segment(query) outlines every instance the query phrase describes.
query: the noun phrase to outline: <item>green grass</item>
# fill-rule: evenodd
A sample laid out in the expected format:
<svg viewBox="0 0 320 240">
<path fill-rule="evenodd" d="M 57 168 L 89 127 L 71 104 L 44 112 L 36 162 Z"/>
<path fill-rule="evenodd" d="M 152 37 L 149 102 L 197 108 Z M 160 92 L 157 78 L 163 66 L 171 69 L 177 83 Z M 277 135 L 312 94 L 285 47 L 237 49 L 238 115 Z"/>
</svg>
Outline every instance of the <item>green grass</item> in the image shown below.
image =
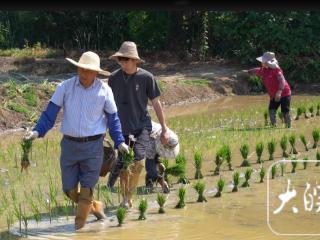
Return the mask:
<svg viewBox="0 0 320 240">
<path fill-rule="evenodd" d="M 186 79 L 178 81 L 181 82 L 183 84 L 185 84 L 197 86 L 209 86 L 211 82 L 210 80 L 206 79 Z"/>
<path fill-rule="evenodd" d="M 22 48 L 0 49 L 0 56 L 3 57 L 8 57 L 23 58 L 27 57 L 42 58 L 51 58 L 59 56 L 63 56 L 63 54 L 62 50 L 47 48 L 43 48 L 40 43 L 35 43 L 33 47 L 26 45 Z"/>
</svg>

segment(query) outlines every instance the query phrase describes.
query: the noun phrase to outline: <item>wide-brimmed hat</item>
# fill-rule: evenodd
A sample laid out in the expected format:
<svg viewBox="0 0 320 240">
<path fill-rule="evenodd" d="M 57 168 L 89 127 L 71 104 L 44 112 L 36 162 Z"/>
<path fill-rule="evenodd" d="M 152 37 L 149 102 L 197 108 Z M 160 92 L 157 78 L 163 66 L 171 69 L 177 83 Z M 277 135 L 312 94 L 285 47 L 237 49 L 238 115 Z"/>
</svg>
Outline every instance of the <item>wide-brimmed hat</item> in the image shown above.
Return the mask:
<svg viewBox="0 0 320 240">
<path fill-rule="evenodd" d="M 81 68 L 90 70 L 95 71 L 96 71 L 100 74 L 107 76 L 111 75 L 110 74 L 110 72 L 103 70 L 100 67 L 100 58 L 96 53 L 89 51 L 87 51 L 82 54 L 78 62 L 75 61 L 69 58 L 67 58 L 65 59 L 74 65 Z"/>
<path fill-rule="evenodd" d="M 274 61 L 275 59 L 276 61 L 275 54 L 276 53 L 270 52 L 265 52 L 263 55 L 257 58 L 256 59 L 261 62 L 264 63 L 270 63 Z"/>
<path fill-rule="evenodd" d="M 137 46 L 134 42 L 130 41 L 126 41 L 124 42 L 123 42 L 120 48 L 116 53 L 109 57 L 109 59 L 115 60 L 118 61 L 118 57 L 124 57 L 138 60 L 138 62 L 142 63 L 146 62 L 138 56 Z"/>
</svg>

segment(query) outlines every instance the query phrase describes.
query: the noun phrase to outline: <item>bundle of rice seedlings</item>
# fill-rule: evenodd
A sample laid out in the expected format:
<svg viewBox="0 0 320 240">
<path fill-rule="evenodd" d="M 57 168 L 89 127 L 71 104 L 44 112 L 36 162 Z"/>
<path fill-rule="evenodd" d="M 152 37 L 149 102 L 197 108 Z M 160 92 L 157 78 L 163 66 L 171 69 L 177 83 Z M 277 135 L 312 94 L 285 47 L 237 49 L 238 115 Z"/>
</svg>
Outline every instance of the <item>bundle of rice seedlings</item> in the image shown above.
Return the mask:
<svg viewBox="0 0 320 240">
<path fill-rule="evenodd" d="M 314 129 L 312 132 L 313 139 L 314 141 L 313 148 L 317 148 L 318 140 L 319 142 L 320 133 L 318 129 Z"/>
<path fill-rule="evenodd" d="M 146 218 L 145 213 L 147 209 L 148 206 L 147 201 L 146 199 L 142 199 L 139 204 L 139 208 L 138 206 L 139 212 L 139 216 L 138 220 L 145 220 Z"/>
<path fill-rule="evenodd" d="M 240 174 L 239 172 L 235 172 L 233 175 L 233 182 L 234 186 L 232 190 L 232 192 L 237 192 L 238 190 L 238 186 L 240 182 Z"/>
<path fill-rule="evenodd" d="M 308 117 L 309 118 L 307 114 L 307 111 L 305 106 L 303 105 L 301 106 L 302 112 L 307 120 Z"/>
<path fill-rule="evenodd" d="M 175 208 L 183 208 L 185 207 L 185 203 L 186 189 L 184 187 L 180 187 L 178 191 L 179 201 Z"/>
<path fill-rule="evenodd" d="M 294 161 L 292 161 L 291 164 L 292 164 L 292 168 L 291 173 L 296 173 L 296 169 L 298 162 Z M 293 156 L 292 160 L 296 160 L 295 156 L 294 158 Z"/>
<path fill-rule="evenodd" d="M 227 162 L 229 170 L 231 171 L 233 170 L 232 165 L 231 153 L 231 149 L 230 146 L 225 144 L 224 146 L 223 144 L 223 148 L 226 150 L 224 150 L 225 154 L 225 158 Z"/>
<path fill-rule="evenodd" d="M 120 207 L 117 209 L 117 213 L 116 214 L 118 222 L 118 226 L 122 226 L 123 223 L 126 216 L 126 209 L 122 207 Z"/>
<path fill-rule="evenodd" d="M 165 198 L 164 194 L 160 194 L 158 191 L 157 196 L 157 202 L 159 206 L 159 208 L 158 213 L 162 214 L 165 213 L 164 206 L 164 205 L 166 201 L 166 196 Z"/>
<path fill-rule="evenodd" d="M 287 149 L 287 145 L 288 139 L 286 135 L 283 135 L 280 141 L 280 145 L 282 150 L 282 156 L 286 158 L 290 156 L 289 155 L 286 151 Z"/>
<path fill-rule="evenodd" d="M 202 179 L 203 177 L 203 175 L 201 171 L 202 165 L 202 156 L 200 151 L 198 150 L 197 149 L 194 155 L 194 165 L 196 169 L 195 175 L 195 179 Z"/>
<path fill-rule="evenodd" d="M 297 151 L 295 146 L 296 142 L 296 136 L 293 134 L 289 136 L 289 142 L 291 146 L 291 152 L 294 154 L 298 154 L 298 151 Z"/>
<path fill-rule="evenodd" d="M 265 126 L 268 126 L 268 111 L 266 110 L 265 109 L 264 114 Z"/>
<path fill-rule="evenodd" d="M 316 160 L 318 160 L 318 161 L 315 166 L 320 166 L 320 153 L 318 150 L 316 153 Z"/>
<path fill-rule="evenodd" d="M 300 136 L 300 139 L 304 146 L 305 147 L 305 151 L 308 151 L 309 150 L 307 144 L 305 137 L 302 133 Z"/>
<path fill-rule="evenodd" d="M 256 144 L 256 154 L 258 158 L 257 161 L 257 163 L 261 164 L 262 162 L 261 157 L 264 149 L 264 145 L 263 142 L 260 142 Z"/>
<path fill-rule="evenodd" d="M 297 114 L 295 120 L 299 120 L 299 119 L 303 112 L 301 107 L 299 106 L 297 109 Z"/>
<path fill-rule="evenodd" d="M 314 117 L 314 108 L 315 107 L 311 106 L 310 105 L 309 110 L 311 117 Z"/>
<path fill-rule="evenodd" d="M 284 123 L 284 119 L 283 115 L 281 111 L 279 111 L 278 114 L 278 116 L 282 123 Z"/>
<path fill-rule="evenodd" d="M 305 170 L 307 167 L 309 158 L 307 156 L 303 158 L 304 161 L 303 164 Z"/>
<path fill-rule="evenodd" d="M 134 158 L 134 153 L 133 148 L 129 148 L 129 153 L 124 153 L 122 154 L 123 158 L 123 169 L 128 169 L 128 167 L 132 162 L 133 164 Z"/>
<path fill-rule="evenodd" d="M 269 156 L 269 160 L 273 160 L 274 158 L 273 154 L 274 154 L 276 146 L 276 142 L 275 139 L 273 139 L 269 142 L 268 143 L 268 148 Z"/>
<path fill-rule="evenodd" d="M 21 143 L 22 152 L 21 163 L 21 173 L 23 170 L 27 170 L 27 169 L 29 166 L 30 165 L 29 156 L 32 146 L 32 140 L 23 140 Z"/>
<path fill-rule="evenodd" d="M 243 161 L 240 166 L 243 167 L 251 166 L 250 165 L 250 164 L 247 158 L 248 158 L 249 148 L 248 144 L 245 144 L 241 145 L 240 151 L 243 158 Z"/>
<path fill-rule="evenodd" d="M 193 187 L 197 192 L 198 193 L 198 197 L 197 202 L 205 202 L 203 201 L 207 202 L 207 200 L 204 195 L 205 187 L 205 183 L 203 182 L 197 182 Z"/>
<path fill-rule="evenodd" d="M 249 186 L 249 181 L 251 177 L 253 170 L 252 168 L 248 168 L 247 170 L 246 168 L 245 175 L 245 181 L 242 185 L 242 187 L 249 187 L 250 185 Z"/>
<path fill-rule="evenodd" d="M 263 183 L 264 181 L 264 179 L 266 171 L 264 167 L 262 167 L 259 174 L 260 176 L 260 183 Z"/>
<path fill-rule="evenodd" d="M 277 165 L 273 165 L 271 169 L 272 180 L 273 179 L 274 179 L 276 175 L 277 171 Z"/>
<path fill-rule="evenodd" d="M 220 173 L 220 169 L 226 157 L 226 149 L 223 147 L 219 148 L 216 154 L 215 163 L 216 166 L 214 171 L 214 175 L 219 175 Z"/>
<path fill-rule="evenodd" d="M 176 164 L 180 165 L 180 167 L 184 169 L 183 173 L 179 176 L 178 183 L 187 184 L 191 182 L 187 179 L 186 174 L 186 159 L 184 155 L 182 154 L 178 154 L 175 160 L 176 162 Z"/>
<path fill-rule="evenodd" d="M 225 184 L 225 180 L 220 177 L 220 179 L 218 181 L 217 186 L 217 190 L 218 190 L 216 194 L 215 193 L 215 197 L 221 197 L 223 189 L 224 189 Z"/>
</svg>

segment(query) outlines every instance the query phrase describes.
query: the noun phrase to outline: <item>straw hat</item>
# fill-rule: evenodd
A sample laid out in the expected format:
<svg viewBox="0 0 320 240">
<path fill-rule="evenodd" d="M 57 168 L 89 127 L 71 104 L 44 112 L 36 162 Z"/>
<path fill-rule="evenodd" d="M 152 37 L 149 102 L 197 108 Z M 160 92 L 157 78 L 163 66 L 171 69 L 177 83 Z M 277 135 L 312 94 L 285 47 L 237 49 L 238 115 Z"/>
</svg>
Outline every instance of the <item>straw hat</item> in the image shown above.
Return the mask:
<svg viewBox="0 0 320 240">
<path fill-rule="evenodd" d="M 96 71 L 100 74 L 107 76 L 111 75 L 110 74 L 110 72 L 102 70 L 100 67 L 100 58 L 96 53 L 89 51 L 82 54 L 78 62 L 75 61 L 69 58 L 67 58 L 65 59 L 74 65 L 81 68 L 90 70 L 95 71 Z"/>
<path fill-rule="evenodd" d="M 125 57 L 138 60 L 138 62 L 142 63 L 146 62 L 140 58 L 138 54 L 137 47 L 135 43 L 131 41 L 126 41 L 124 42 L 123 42 L 118 52 L 117 52 L 108 58 L 110 59 L 119 61 L 118 60 L 118 57 Z"/>
</svg>

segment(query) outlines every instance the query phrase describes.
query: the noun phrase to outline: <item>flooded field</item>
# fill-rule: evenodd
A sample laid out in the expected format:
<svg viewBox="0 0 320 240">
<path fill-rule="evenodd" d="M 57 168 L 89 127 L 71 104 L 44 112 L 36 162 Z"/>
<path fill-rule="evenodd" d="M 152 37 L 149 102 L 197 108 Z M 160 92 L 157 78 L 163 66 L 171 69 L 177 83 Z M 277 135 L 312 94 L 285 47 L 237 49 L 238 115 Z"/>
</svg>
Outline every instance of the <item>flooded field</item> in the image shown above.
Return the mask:
<svg viewBox="0 0 320 240">
<path fill-rule="evenodd" d="M 235 239 L 292 239 L 291 234 L 299 234 L 295 239 L 319 239 L 320 232 L 318 224 L 320 215 L 317 211 L 320 204 L 317 185 L 320 181 L 319 177 L 320 167 L 316 167 L 316 161 L 310 161 L 306 167 L 299 161 L 295 173 L 292 173 L 292 162 L 287 162 L 284 166 L 282 175 L 280 163 L 278 164 L 274 179 L 271 179 L 272 172 L 270 166 L 283 158 L 279 140 L 283 135 L 296 137 L 297 159 L 315 160 L 318 147 L 313 148 L 314 141 L 312 131 L 318 128 L 320 121 L 320 116 L 301 117 L 298 121 L 292 120 L 292 129 L 286 129 L 278 118 L 278 128 L 271 128 L 265 125 L 263 113 L 267 108 L 268 96 L 239 96 L 222 98 L 214 101 L 180 106 L 171 106 L 165 110 L 169 127 L 177 132 L 180 139 L 181 149 L 187 160 L 187 175 L 191 183 L 186 185 L 186 207 L 182 209 L 175 209 L 178 199 L 177 191 L 183 184 L 177 184 L 177 178 L 171 176 L 170 180 L 172 185 L 170 194 L 166 194 L 165 214 L 158 214 L 158 205 L 156 201 L 156 195 L 160 188 L 149 194 L 143 191 L 145 172 L 141 176 L 139 185 L 141 190 L 135 195 L 134 209 L 129 212 L 122 227 L 118 227 L 118 223 L 115 214 L 119 201 L 118 193 L 105 191 L 102 187 L 108 178 L 100 178 L 95 194 L 97 198 L 105 202 L 108 219 L 97 223 L 91 215 L 86 226 L 81 232 L 74 233 L 74 210 L 61 191 L 59 160 L 60 150 L 59 142 L 62 137 L 55 128 L 45 138 L 36 140 L 33 147 L 30 170 L 26 173 L 20 173 L 20 133 L 3 136 L 0 142 L 1 153 L 0 158 L 0 226 L 1 232 L 0 239 L 18 239 L 27 234 L 29 239 Z M 206 188 L 204 195 L 208 201 L 203 203 L 197 202 L 197 193 L 192 187 L 197 181 L 194 177 L 195 170 L 193 157 L 197 148 L 203 155 L 202 171 Z M 223 144 L 229 145 L 232 153 L 232 172 L 225 162 L 222 164 L 219 175 L 214 175 L 216 153 Z M 292 119 L 296 116 L 296 107 L 302 105 L 314 105 L 314 109 L 320 101 L 318 96 L 293 96 Z M 147 220 L 138 221 L 138 204 L 141 198 L 148 198 Z M 295 198 L 287 201 L 280 213 L 274 214 L 282 202 L 278 195 L 295 190 Z M 246 142 L 249 148 L 248 157 L 251 167 L 239 167 L 243 159 L 239 149 Z M 14 206 L 20 205 L 29 220 L 20 225 L 17 219 Z M 263 164 L 257 164 L 256 145 L 259 141 L 265 144 L 262 156 Z M 220 178 L 226 181 L 221 198 L 214 197 L 217 191 L 217 183 Z M 269 160 L 268 145 L 271 139 L 275 139 L 276 145 L 273 160 Z M 249 187 L 242 187 L 245 177 L 245 171 L 249 168 L 253 170 Z M 237 171 L 240 175 L 240 183 L 238 192 L 231 192 L 234 186 L 233 175 Z M 42 219 L 37 223 L 34 218 L 34 210 L 32 203 L 38 204 Z M 263 183 L 260 183 L 260 173 L 262 165 L 267 172 Z M 300 139 L 302 133 L 307 140 L 308 152 Z M 46 201 L 54 202 L 58 202 L 51 209 L 46 205 Z M 174 164 L 174 159 L 169 159 L 169 165 Z M 291 148 L 289 143 L 286 151 L 290 152 Z M 51 224 L 48 212 L 52 212 Z M 288 189 L 288 178 L 292 184 Z M 57 193 L 52 197 L 52 191 Z"/>
</svg>

